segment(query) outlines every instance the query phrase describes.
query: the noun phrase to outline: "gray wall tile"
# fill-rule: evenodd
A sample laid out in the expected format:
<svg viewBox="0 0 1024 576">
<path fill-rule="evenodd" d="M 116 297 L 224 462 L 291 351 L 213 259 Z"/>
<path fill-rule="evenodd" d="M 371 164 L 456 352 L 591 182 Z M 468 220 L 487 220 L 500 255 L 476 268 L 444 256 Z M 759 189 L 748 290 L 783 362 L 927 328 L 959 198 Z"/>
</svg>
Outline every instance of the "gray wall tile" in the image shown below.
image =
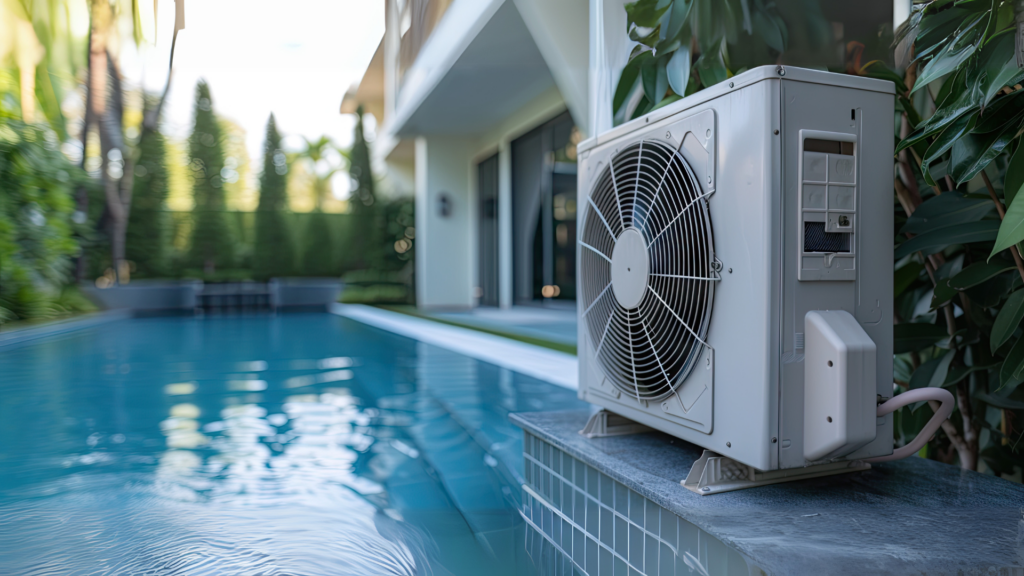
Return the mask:
<svg viewBox="0 0 1024 576">
<path fill-rule="evenodd" d="M 586 541 L 586 561 L 585 568 L 588 574 L 591 575 L 596 576 L 598 573 L 599 546 L 596 540 L 588 537 Z"/>
<path fill-rule="evenodd" d="M 658 541 L 650 535 L 645 535 L 644 566 L 645 573 L 649 576 L 654 576 L 658 574 L 657 566 L 658 565 L 660 549 Z"/>
<path fill-rule="evenodd" d="M 671 549 L 665 544 L 663 542 L 660 546 L 658 576 L 674 576 L 675 572 L 675 557 Z"/>
<path fill-rule="evenodd" d="M 645 527 L 644 518 L 644 508 L 645 510 L 644 498 L 634 491 L 630 490 L 629 493 L 629 519 L 641 527 Z"/>
<path fill-rule="evenodd" d="M 624 558 L 629 558 L 629 528 L 626 520 L 617 514 L 614 518 L 614 547 L 615 552 Z"/>
<path fill-rule="evenodd" d="M 660 536 L 660 514 L 661 508 L 659 505 L 648 499 L 644 499 L 645 505 L 645 513 L 644 528 L 650 533 L 656 536 Z"/>
<path fill-rule="evenodd" d="M 644 546 L 644 534 L 635 524 L 629 524 L 629 554 L 627 557 L 628 562 L 639 569 L 643 570 L 644 558 L 643 550 Z"/>
<path fill-rule="evenodd" d="M 614 513 L 607 508 L 601 507 L 599 512 L 600 516 L 600 523 L 599 527 L 600 531 L 599 536 L 601 542 L 610 548 L 614 548 L 614 543 L 613 532 L 614 528 L 613 519 Z"/>
<path fill-rule="evenodd" d="M 606 474 L 600 474 L 599 478 L 600 488 L 600 501 L 606 506 L 613 509 L 614 505 L 613 482 Z"/>
<path fill-rule="evenodd" d="M 588 498 L 586 502 L 586 521 L 585 526 L 588 533 L 597 536 L 599 533 L 599 506 L 595 501 Z"/>
<path fill-rule="evenodd" d="M 602 547 L 599 551 L 599 556 L 598 563 L 599 567 L 597 575 L 600 576 L 613 576 L 614 571 L 613 558 L 611 552 L 607 549 Z"/>
<path fill-rule="evenodd" d="M 677 528 L 678 518 L 675 514 L 663 509 L 660 515 L 660 526 L 659 537 L 665 542 L 669 543 L 673 547 L 677 546 L 678 540 Z"/>
<path fill-rule="evenodd" d="M 614 567 L 613 576 L 628 576 L 628 569 L 627 564 L 623 560 L 619 558 L 614 558 Z"/>
</svg>

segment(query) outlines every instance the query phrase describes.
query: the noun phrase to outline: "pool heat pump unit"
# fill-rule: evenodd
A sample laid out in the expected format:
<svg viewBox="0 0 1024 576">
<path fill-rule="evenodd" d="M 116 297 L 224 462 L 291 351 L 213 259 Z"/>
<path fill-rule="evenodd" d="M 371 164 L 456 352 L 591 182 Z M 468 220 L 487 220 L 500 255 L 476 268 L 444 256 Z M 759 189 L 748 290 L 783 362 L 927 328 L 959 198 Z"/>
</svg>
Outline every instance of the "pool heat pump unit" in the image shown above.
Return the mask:
<svg viewBox="0 0 1024 576">
<path fill-rule="evenodd" d="M 635 431 L 639 423 L 706 448 L 684 485 L 699 493 L 713 493 L 747 486 L 869 468 L 862 460 L 893 453 L 893 416 L 877 417 L 877 404 L 893 395 L 893 128 L 894 88 L 891 82 L 789 67 L 769 66 L 753 69 L 579 144 L 579 201 L 583 214 L 578 239 L 579 397 L 606 409 L 593 417 L 583 434 L 593 436 Z"/>
</svg>

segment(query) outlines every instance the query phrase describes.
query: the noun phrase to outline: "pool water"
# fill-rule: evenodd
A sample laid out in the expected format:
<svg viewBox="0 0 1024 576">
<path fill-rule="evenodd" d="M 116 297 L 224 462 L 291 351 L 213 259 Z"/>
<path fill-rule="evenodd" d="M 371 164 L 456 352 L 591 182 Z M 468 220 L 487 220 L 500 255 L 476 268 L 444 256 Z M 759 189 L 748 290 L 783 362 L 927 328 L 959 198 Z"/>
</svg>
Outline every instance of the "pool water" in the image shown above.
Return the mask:
<svg viewBox="0 0 1024 576">
<path fill-rule="evenodd" d="M 524 547 L 524 526 L 518 512 L 522 495 L 522 433 L 506 421 L 508 412 L 582 407 L 572 391 L 332 315 L 314 313 L 196 318 L 170 317 L 122 320 L 0 350 L 0 574 L 489 574 L 534 574 L 536 570 Z"/>
</svg>

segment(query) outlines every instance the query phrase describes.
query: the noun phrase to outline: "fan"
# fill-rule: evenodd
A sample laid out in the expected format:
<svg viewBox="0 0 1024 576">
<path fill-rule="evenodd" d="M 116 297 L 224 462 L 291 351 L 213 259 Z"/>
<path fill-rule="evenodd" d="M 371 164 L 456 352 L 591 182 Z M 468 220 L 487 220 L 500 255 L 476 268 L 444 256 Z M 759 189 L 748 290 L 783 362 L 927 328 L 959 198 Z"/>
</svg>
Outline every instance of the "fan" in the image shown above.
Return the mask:
<svg viewBox="0 0 1024 576">
<path fill-rule="evenodd" d="M 694 173 L 679 151 L 659 141 L 646 139 L 619 150 L 599 172 L 585 208 L 580 243 L 582 248 L 580 261 L 582 314 L 597 360 L 607 377 L 621 391 L 641 401 L 656 401 L 668 397 L 678 389 L 696 363 L 706 342 L 716 281 L 721 267 L 715 259 L 708 199 Z"/>
</svg>

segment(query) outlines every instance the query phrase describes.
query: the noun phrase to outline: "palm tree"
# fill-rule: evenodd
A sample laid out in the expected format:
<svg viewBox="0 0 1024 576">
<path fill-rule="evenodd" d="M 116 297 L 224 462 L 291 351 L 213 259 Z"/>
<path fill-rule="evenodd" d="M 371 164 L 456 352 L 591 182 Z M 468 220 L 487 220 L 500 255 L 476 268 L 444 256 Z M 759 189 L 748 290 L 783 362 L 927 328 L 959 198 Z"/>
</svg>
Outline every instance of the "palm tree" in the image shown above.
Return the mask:
<svg viewBox="0 0 1024 576">
<path fill-rule="evenodd" d="M 334 175 L 344 168 L 331 163 L 330 153 L 333 151 L 343 155 L 328 136 L 322 136 L 314 142 L 304 137 L 305 148 L 293 156 L 297 160 L 303 160 L 307 162 L 309 169 L 308 171 L 313 177 L 315 211 L 321 211 L 325 199 L 332 193 L 331 180 Z"/>
<path fill-rule="evenodd" d="M 124 137 L 124 100 L 115 39 L 120 21 L 130 17 L 134 40 L 138 45 L 144 41 L 141 0 L 89 0 L 90 25 L 88 43 L 85 116 L 81 132 L 82 164 L 90 131 L 95 128 L 99 134 L 101 157 L 101 180 L 105 201 L 104 220 L 108 223 L 115 276 L 119 281 L 125 269 L 125 236 L 131 203 L 132 177 L 142 141 L 157 130 L 158 120 L 170 83 L 170 72 L 160 101 L 145 111 L 139 142 L 127 142 Z M 0 33 L 15 36 L 14 60 L 18 68 L 22 119 L 27 122 L 37 121 L 35 109 L 37 100 L 44 116 L 61 140 L 67 139 L 66 120 L 61 111 L 63 85 L 52 81 L 52 77 L 65 78 L 70 82 L 76 77 L 80 64 L 76 58 L 75 39 L 70 32 L 68 18 L 69 0 L 0 0 L 0 20 L 9 26 Z M 176 0 L 174 39 L 184 26 L 184 0 Z M 78 193 L 77 204 L 80 211 L 87 212 L 89 197 L 82 187 Z M 85 269 L 79 261 L 79 279 Z M 172 40 L 171 59 L 173 63 L 174 44 Z"/>
<path fill-rule="evenodd" d="M 337 276 L 340 272 L 340 262 L 331 237 L 330 223 L 327 217 L 322 211 L 324 201 L 331 192 L 331 178 L 343 167 L 331 163 L 331 152 L 340 153 L 329 137 L 323 136 L 314 141 L 305 138 L 305 148 L 293 156 L 296 161 L 304 161 L 313 179 L 314 211 L 310 218 L 309 227 L 304 231 L 301 258 L 303 271 L 306 275 L 319 276 Z"/>
</svg>

